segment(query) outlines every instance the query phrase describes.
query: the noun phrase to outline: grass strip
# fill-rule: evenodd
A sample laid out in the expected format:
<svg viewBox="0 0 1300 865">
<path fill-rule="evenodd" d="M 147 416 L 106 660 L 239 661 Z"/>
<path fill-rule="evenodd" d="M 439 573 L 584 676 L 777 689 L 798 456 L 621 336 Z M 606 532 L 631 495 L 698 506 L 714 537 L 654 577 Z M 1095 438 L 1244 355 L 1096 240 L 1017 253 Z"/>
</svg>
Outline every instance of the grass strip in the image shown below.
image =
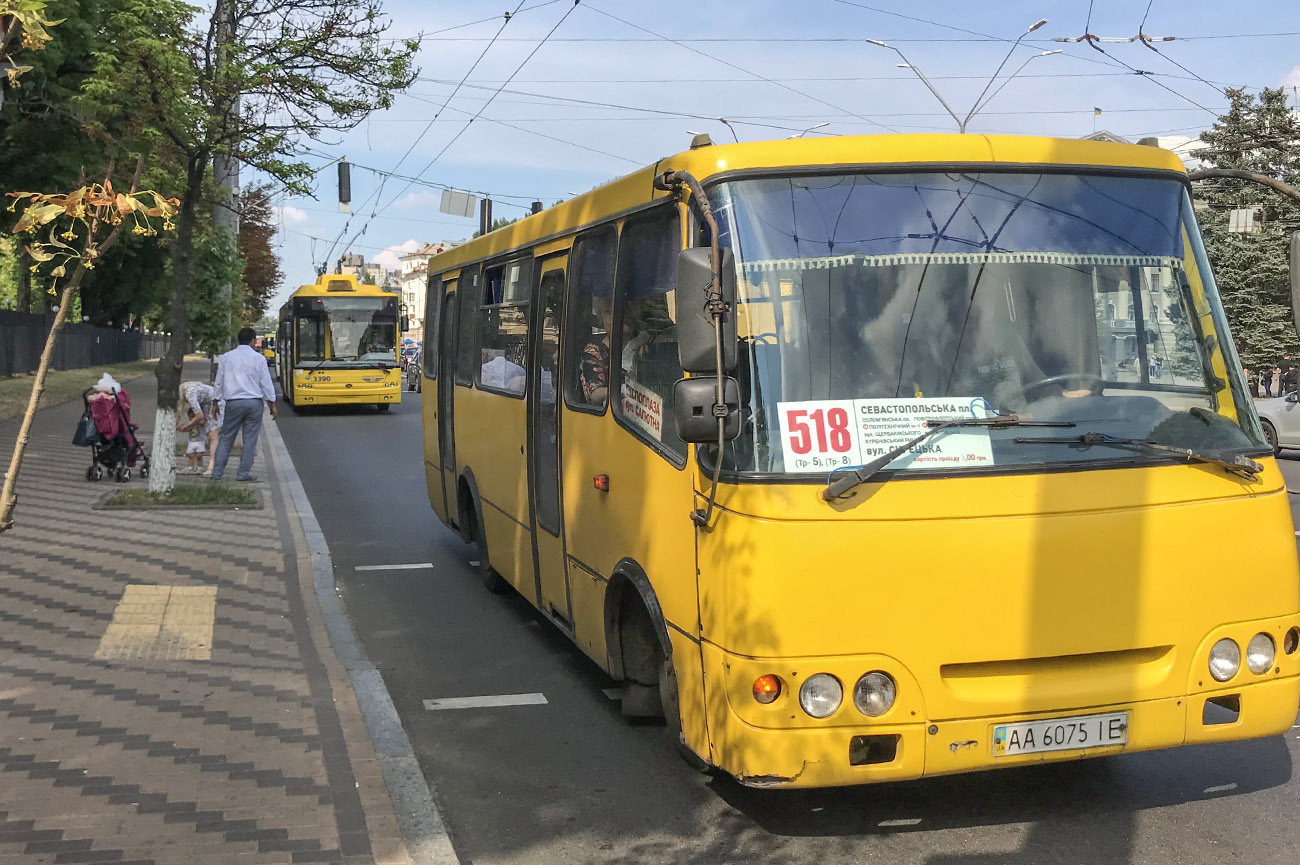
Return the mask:
<svg viewBox="0 0 1300 865">
<path fill-rule="evenodd" d="M 104 365 L 68 370 L 50 370 L 46 376 L 45 389 L 38 407 L 45 408 L 80 398 L 83 392 L 98 381 L 103 372 L 107 372 L 124 385 L 131 379 L 154 373 L 158 360 L 144 360 L 113 365 Z M 35 378 L 33 373 L 0 377 L 0 421 L 21 415 L 26 408 Z M 187 356 L 186 361 L 202 359 L 200 355 Z"/>
<path fill-rule="evenodd" d="M 253 490 L 246 487 L 238 487 L 210 481 L 196 484 L 178 484 L 168 495 L 155 494 L 144 488 L 124 489 L 116 492 L 104 501 L 104 507 L 123 506 L 152 506 L 156 507 L 218 505 L 255 505 L 256 500 Z"/>
</svg>

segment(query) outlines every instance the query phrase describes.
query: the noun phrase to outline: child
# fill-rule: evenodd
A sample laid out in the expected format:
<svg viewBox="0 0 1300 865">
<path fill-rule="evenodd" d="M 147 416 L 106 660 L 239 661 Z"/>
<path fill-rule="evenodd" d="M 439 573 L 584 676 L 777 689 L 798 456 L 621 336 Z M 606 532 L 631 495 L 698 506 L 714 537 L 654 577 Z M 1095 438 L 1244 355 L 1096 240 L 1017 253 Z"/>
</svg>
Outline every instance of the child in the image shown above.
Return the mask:
<svg viewBox="0 0 1300 865">
<path fill-rule="evenodd" d="M 192 408 L 187 408 L 187 414 L 188 422 L 177 426 L 178 431 L 188 432 L 188 442 L 186 452 L 187 466 L 183 469 L 182 474 L 199 474 L 202 470 L 205 447 L 206 431 L 202 416 L 196 414 Z"/>
</svg>

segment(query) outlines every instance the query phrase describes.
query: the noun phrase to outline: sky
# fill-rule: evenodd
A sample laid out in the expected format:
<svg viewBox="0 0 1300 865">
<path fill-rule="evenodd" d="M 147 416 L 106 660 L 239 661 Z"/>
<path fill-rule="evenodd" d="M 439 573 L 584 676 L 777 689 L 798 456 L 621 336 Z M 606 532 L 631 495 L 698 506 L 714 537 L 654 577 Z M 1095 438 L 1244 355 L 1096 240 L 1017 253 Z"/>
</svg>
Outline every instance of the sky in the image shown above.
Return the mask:
<svg viewBox="0 0 1300 865">
<path fill-rule="evenodd" d="M 305 161 L 320 167 L 314 198 L 277 195 L 278 248 L 286 280 L 271 312 L 299 285 L 315 281 L 315 265 L 354 251 L 395 269 L 399 255 L 424 243 L 466 239 L 477 229 L 477 220 L 440 213 L 441 187 L 491 194 L 495 216 L 522 216 L 533 199 L 548 206 L 688 147 L 693 132 L 707 132 L 716 142 L 762 140 L 793 136 L 957 131 L 955 122 L 894 51 L 864 41 L 884 41 L 922 71 L 959 116 L 966 114 L 1018 37 L 1041 18 L 1048 22 L 1022 40 L 989 92 L 998 92 L 969 123 L 967 132 L 1081 137 L 1103 128 L 1132 140 L 1152 135 L 1184 155 L 1227 103 L 1221 87 L 1288 87 L 1300 101 L 1300 19 L 1293 0 L 1149 0 L 1047 0 L 919 3 L 896 0 L 644 0 L 635 4 L 609 0 L 385 0 L 392 38 L 422 36 L 418 80 L 391 108 L 328 140 L 308 141 Z M 1084 44 L 1055 42 L 1056 38 L 1134 36 L 1140 29 L 1153 38 L 1173 36 L 1153 51 L 1138 42 L 1103 42 L 1104 55 Z M 338 213 L 335 160 L 345 156 L 352 165 L 352 215 Z M 260 180 L 245 169 L 244 184 Z M 501 13 L 520 7 L 507 23 Z"/>
</svg>

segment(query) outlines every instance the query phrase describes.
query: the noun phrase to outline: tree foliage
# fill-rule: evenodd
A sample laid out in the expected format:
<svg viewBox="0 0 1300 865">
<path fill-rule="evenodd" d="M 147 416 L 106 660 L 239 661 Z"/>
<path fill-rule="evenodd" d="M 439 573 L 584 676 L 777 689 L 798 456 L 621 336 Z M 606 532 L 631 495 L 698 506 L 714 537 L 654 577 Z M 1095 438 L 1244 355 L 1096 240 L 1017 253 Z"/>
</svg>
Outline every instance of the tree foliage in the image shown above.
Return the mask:
<svg viewBox="0 0 1300 865">
<path fill-rule="evenodd" d="M 209 229 L 201 233 L 195 244 L 194 275 L 190 288 L 189 306 L 190 318 L 190 335 L 199 351 L 209 354 L 217 354 L 227 349 L 240 325 L 243 302 L 242 292 L 236 290 L 227 295 L 222 292 L 225 286 L 239 286 L 244 266 L 236 242 L 223 232 Z"/>
<path fill-rule="evenodd" d="M 272 187 L 268 184 L 246 188 L 240 198 L 239 251 L 244 260 L 243 279 L 244 293 L 240 320 L 250 325 L 266 313 L 272 298 L 283 284 L 284 276 L 273 243 L 276 228 L 270 198 Z"/>
<path fill-rule="evenodd" d="M 1292 316 L 1287 249 L 1289 233 L 1300 228 L 1300 203 L 1250 181 L 1216 177 L 1196 182 L 1196 195 L 1208 207 L 1198 214 L 1216 279 L 1239 351 L 1245 363 L 1253 368 L 1273 364 L 1285 353 L 1295 353 L 1299 347 Z M 1243 90 L 1229 90 L 1230 107 L 1201 138 L 1207 145 L 1191 154 L 1216 168 L 1248 170 L 1300 187 L 1300 117 L 1289 108 L 1284 90 L 1264 89 L 1256 95 Z M 1261 231 L 1245 234 L 1229 232 L 1230 212 L 1238 208 L 1262 208 L 1264 218 Z"/>
</svg>

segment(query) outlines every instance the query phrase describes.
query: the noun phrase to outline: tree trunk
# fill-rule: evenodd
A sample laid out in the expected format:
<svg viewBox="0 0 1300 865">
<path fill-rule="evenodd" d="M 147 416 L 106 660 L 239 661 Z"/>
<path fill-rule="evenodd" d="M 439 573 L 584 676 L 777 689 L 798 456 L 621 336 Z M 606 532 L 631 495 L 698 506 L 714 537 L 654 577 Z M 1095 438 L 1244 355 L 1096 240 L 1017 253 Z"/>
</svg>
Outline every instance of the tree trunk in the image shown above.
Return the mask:
<svg viewBox="0 0 1300 865">
<path fill-rule="evenodd" d="M 0 490 L 0 533 L 12 528 L 14 511 L 17 503 L 16 487 L 30 431 L 44 388 L 44 384 L 58 336 L 65 323 L 67 311 L 86 271 L 84 265 L 78 264 L 62 291 L 54 321 L 45 343 L 29 399 L 16 440 L 9 467 Z"/>
<path fill-rule="evenodd" d="M 197 204 L 200 198 L 208 154 L 202 153 L 190 157 L 187 168 L 187 181 L 176 222 L 176 233 L 171 245 L 173 280 L 169 315 L 170 341 L 166 352 L 157 365 L 155 373 L 158 387 L 149 486 L 151 493 L 168 494 L 175 486 L 174 454 L 176 435 L 176 412 L 186 346 L 188 342 L 188 290 L 191 279 Z"/>
</svg>

